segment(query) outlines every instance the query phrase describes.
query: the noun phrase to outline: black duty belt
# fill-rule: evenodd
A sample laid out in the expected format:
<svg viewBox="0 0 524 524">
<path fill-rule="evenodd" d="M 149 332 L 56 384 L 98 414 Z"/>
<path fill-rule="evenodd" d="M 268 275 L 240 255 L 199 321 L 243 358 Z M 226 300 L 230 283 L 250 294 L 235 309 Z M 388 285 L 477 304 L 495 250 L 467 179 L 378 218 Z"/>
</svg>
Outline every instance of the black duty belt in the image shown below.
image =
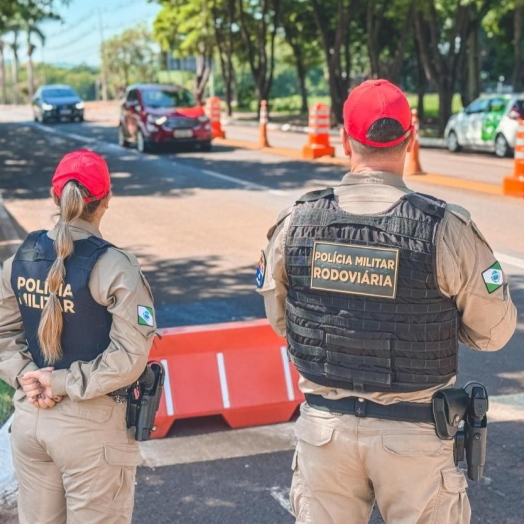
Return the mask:
<svg viewBox="0 0 524 524">
<path fill-rule="evenodd" d="M 383 405 L 364 399 L 355 397 L 351 397 L 335 400 L 327 399 L 319 395 L 305 394 L 306 401 L 312 407 L 317 409 L 334 413 L 349 414 L 359 417 L 369 417 L 373 418 L 400 421 L 424 423 L 433 423 L 432 403 L 424 404 L 402 402 L 389 405 Z"/>
</svg>

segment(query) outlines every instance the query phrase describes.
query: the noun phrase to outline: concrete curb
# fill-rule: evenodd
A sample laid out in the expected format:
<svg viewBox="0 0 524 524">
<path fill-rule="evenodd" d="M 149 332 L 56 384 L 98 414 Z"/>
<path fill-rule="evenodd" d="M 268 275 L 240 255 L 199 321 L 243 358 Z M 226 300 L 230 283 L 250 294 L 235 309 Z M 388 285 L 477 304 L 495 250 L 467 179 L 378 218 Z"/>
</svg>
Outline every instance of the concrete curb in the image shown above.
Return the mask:
<svg viewBox="0 0 524 524">
<path fill-rule="evenodd" d="M 14 467 L 12 461 L 10 443 L 10 436 L 8 430 L 11 424 L 13 416 L 12 415 L 0 429 L 0 509 L 13 509 L 16 505 L 16 501 L 17 485 Z"/>
<path fill-rule="evenodd" d="M 285 124 L 270 123 L 267 124 L 268 130 L 274 130 L 286 132 L 291 132 L 307 134 L 310 131 L 308 127 Z M 437 148 L 446 148 L 446 139 L 419 137 L 420 147 Z M 259 123 L 255 121 L 241 121 L 234 119 L 221 120 L 224 126 L 232 125 L 230 126 L 237 126 L 252 127 L 254 128 L 259 127 Z M 329 131 L 330 136 L 337 137 L 339 136 L 339 130 L 333 129 Z"/>
</svg>

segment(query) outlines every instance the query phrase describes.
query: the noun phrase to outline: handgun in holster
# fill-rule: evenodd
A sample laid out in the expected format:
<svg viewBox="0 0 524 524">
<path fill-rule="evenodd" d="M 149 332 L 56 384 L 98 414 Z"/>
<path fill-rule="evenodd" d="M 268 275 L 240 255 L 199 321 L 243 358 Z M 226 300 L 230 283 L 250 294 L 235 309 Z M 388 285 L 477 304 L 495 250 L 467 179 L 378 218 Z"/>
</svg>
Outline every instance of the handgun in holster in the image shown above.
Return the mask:
<svg viewBox="0 0 524 524">
<path fill-rule="evenodd" d="M 162 395 L 165 373 L 163 366 L 157 362 L 149 362 L 145 370 L 136 383 L 131 386 L 128 391 L 127 414 L 127 424 L 128 428 L 135 427 L 135 440 L 140 441 L 150 440 L 151 432 L 155 429 L 154 423 L 156 414 L 159 408 L 160 400 Z"/>
<path fill-rule="evenodd" d="M 483 478 L 486 455 L 487 431 L 487 413 L 489 405 L 487 390 L 481 383 L 469 383 L 463 388 L 454 388 L 437 391 L 433 397 L 433 412 L 437 436 L 444 440 L 454 439 L 454 459 L 456 465 L 466 458 L 469 479 L 476 481 Z"/>
</svg>

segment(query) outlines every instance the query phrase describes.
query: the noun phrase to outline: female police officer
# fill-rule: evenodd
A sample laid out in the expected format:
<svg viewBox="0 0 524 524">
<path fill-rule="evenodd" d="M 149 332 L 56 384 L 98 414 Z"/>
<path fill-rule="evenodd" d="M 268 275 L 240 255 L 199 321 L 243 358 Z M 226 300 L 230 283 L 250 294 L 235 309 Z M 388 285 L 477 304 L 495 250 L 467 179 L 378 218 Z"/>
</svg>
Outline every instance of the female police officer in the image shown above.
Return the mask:
<svg viewBox="0 0 524 524">
<path fill-rule="evenodd" d="M 65 155 L 53 176 L 51 194 L 61 213 L 55 229 L 31 233 L 13 258 L 5 262 L 0 285 L 0 377 L 17 389 L 14 399 L 15 413 L 12 428 L 12 450 L 19 486 L 19 515 L 21 524 L 117 524 L 130 522 L 133 507 L 135 472 L 139 459 L 137 444 L 126 427 L 124 398 L 110 394 L 135 382 L 145 369 L 155 327 L 151 293 L 134 256 L 113 246 L 102 239 L 98 227 L 110 201 L 110 176 L 105 160 L 93 152 L 82 150 Z"/>
</svg>

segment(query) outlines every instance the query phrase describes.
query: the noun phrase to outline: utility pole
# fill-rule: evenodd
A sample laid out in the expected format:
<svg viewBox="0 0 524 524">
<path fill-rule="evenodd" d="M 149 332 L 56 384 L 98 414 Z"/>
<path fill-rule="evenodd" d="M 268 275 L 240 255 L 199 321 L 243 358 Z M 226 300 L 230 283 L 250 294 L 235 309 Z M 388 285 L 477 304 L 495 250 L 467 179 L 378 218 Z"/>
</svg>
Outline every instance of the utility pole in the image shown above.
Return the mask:
<svg viewBox="0 0 524 524">
<path fill-rule="evenodd" d="M 106 66 L 104 58 L 105 54 L 104 47 L 104 38 L 103 31 L 102 16 L 100 8 L 98 8 L 99 28 L 100 33 L 101 49 L 101 57 L 102 61 L 101 65 L 102 87 L 102 101 L 108 101 L 107 79 L 107 75 Z"/>
</svg>

